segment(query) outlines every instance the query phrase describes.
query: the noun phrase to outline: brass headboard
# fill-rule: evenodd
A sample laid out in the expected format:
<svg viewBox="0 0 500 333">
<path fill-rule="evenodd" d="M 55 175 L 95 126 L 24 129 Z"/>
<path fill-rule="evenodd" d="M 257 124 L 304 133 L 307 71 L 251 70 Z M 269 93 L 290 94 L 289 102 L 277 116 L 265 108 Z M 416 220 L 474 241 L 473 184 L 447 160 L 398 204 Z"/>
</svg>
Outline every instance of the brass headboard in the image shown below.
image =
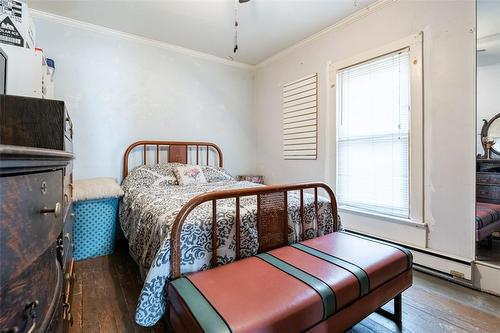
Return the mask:
<svg viewBox="0 0 500 333">
<path fill-rule="evenodd" d="M 218 159 L 218 166 L 223 168 L 223 155 L 221 149 L 216 144 L 208 142 L 167 141 L 152 141 L 144 140 L 142 141 L 135 142 L 127 148 L 124 155 L 123 170 L 123 178 L 127 177 L 129 170 L 129 155 L 136 147 L 142 147 L 143 151 L 142 165 L 145 165 L 148 161 L 147 156 L 149 147 L 156 147 L 156 155 L 155 159 L 156 163 L 160 163 L 160 155 L 162 152 L 162 147 L 167 149 L 167 162 L 172 163 L 194 164 L 198 165 L 201 163 L 200 152 L 205 153 L 206 155 L 205 164 L 209 165 L 210 151 L 216 152 Z M 190 160 L 190 148 L 193 152 L 196 151 L 194 161 Z"/>
</svg>

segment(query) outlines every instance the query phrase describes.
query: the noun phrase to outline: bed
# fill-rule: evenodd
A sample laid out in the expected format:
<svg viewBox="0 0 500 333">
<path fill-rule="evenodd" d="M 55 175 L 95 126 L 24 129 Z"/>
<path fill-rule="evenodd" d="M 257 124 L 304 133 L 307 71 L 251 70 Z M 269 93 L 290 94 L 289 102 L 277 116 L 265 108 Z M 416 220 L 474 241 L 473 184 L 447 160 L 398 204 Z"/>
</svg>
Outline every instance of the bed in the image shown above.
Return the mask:
<svg viewBox="0 0 500 333">
<path fill-rule="evenodd" d="M 139 266 L 145 279 L 136 310 L 136 322 L 143 326 L 152 326 L 162 317 L 166 309 L 165 288 L 172 277 L 204 270 L 272 249 L 283 243 L 283 230 L 276 230 L 277 220 L 286 220 L 288 244 L 330 233 L 338 229 L 337 213 L 334 195 L 330 188 L 322 183 L 314 183 L 290 185 L 265 186 L 243 181 L 237 181 L 223 169 L 223 157 L 221 149 L 213 143 L 202 142 L 140 141 L 129 146 L 124 155 L 124 178 L 122 185 L 125 194 L 120 205 L 120 224 L 129 244 L 129 252 Z M 183 186 L 178 185 L 175 175 L 176 169 L 187 165 L 200 165 L 207 182 Z M 131 166 L 131 160 L 140 165 Z"/>
</svg>

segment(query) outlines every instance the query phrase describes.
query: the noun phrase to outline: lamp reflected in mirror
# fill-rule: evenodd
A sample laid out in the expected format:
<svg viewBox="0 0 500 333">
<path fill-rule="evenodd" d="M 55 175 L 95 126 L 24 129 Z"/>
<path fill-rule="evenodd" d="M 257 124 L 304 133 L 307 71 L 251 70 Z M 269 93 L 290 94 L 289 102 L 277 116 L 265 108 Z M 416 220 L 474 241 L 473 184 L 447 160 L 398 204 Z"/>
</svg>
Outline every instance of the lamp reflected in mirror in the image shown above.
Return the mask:
<svg viewBox="0 0 500 333">
<path fill-rule="evenodd" d="M 485 159 L 491 159 L 491 148 L 495 145 L 496 141 L 491 137 L 487 136 L 482 139 L 483 146 L 485 147 Z"/>
</svg>

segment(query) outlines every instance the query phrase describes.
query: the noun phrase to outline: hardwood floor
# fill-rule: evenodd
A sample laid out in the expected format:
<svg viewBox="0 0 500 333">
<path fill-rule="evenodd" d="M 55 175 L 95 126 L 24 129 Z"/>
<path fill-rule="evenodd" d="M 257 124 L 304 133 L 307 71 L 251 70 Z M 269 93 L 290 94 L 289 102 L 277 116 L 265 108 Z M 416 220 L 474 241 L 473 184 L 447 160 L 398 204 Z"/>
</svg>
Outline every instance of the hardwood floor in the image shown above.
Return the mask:
<svg viewBox="0 0 500 333">
<path fill-rule="evenodd" d="M 144 328 L 135 324 L 134 319 L 135 308 L 141 285 L 137 266 L 130 257 L 125 242 L 119 242 L 113 255 L 77 262 L 76 266 L 77 276 L 73 306 L 74 323 L 69 333 L 87 333 L 100 332 L 104 333 L 125 332 L 168 332 L 166 324 L 162 322 L 151 328 Z M 415 272 L 413 286 L 403 294 L 403 332 L 425 333 L 458 332 L 500 332 L 500 298 L 463 287 L 419 272 Z M 354 327 L 350 332 L 363 333 L 384 332 L 398 332 L 396 325 L 378 314 L 373 314 Z"/>
<path fill-rule="evenodd" d="M 138 297 L 142 286 L 138 267 L 128 253 L 127 243 L 123 242 L 117 242 L 114 254 L 87 260 L 76 262 L 76 279 L 72 305 L 73 323 L 69 333 L 97 333 L 132 332 L 137 333 L 168 332 L 167 325 L 161 322 L 152 328 L 145 328 L 135 324 L 134 317 Z"/>
</svg>

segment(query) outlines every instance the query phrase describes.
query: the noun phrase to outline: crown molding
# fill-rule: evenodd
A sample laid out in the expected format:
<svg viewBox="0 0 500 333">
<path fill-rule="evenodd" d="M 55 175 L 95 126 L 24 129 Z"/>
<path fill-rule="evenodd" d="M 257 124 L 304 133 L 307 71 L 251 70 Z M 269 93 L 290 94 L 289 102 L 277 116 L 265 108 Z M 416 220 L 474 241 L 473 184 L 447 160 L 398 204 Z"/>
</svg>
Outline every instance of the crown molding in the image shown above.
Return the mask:
<svg viewBox="0 0 500 333">
<path fill-rule="evenodd" d="M 495 41 L 500 40 L 500 33 L 496 33 L 494 34 L 488 35 L 477 39 L 478 44 L 481 43 L 487 43 Z"/>
<path fill-rule="evenodd" d="M 255 65 L 256 69 L 261 68 L 278 60 L 284 57 L 293 51 L 315 40 L 320 38 L 326 34 L 342 28 L 347 25 L 357 21 L 366 16 L 377 10 L 400 0 L 378 0 L 372 4 L 359 10 L 328 27 L 312 35 L 277 53 L 262 61 Z"/>
<path fill-rule="evenodd" d="M 355 22 L 377 10 L 400 0 L 379 0 L 374 3 L 357 11 L 332 25 L 284 49 L 255 65 L 248 64 L 230 60 L 202 52 L 186 48 L 176 45 L 128 33 L 81 21 L 46 12 L 34 9 L 30 9 L 32 16 L 38 18 L 85 30 L 114 36 L 120 38 L 131 40 L 159 48 L 173 51 L 182 54 L 234 67 L 252 71 L 267 65 L 282 58 L 293 51 L 333 31 L 338 30 L 349 24 Z"/>
<path fill-rule="evenodd" d="M 168 50 L 197 58 L 251 71 L 255 70 L 256 66 L 230 60 L 202 52 L 186 48 L 176 45 L 151 39 L 144 37 L 128 33 L 81 21 L 46 12 L 34 9 L 30 9 L 30 12 L 33 17 L 47 20 L 52 22 L 59 23 L 64 25 L 98 33 L 109 35 L 120 38 L 134 41 L 162 49 Z"/>
</svg>

